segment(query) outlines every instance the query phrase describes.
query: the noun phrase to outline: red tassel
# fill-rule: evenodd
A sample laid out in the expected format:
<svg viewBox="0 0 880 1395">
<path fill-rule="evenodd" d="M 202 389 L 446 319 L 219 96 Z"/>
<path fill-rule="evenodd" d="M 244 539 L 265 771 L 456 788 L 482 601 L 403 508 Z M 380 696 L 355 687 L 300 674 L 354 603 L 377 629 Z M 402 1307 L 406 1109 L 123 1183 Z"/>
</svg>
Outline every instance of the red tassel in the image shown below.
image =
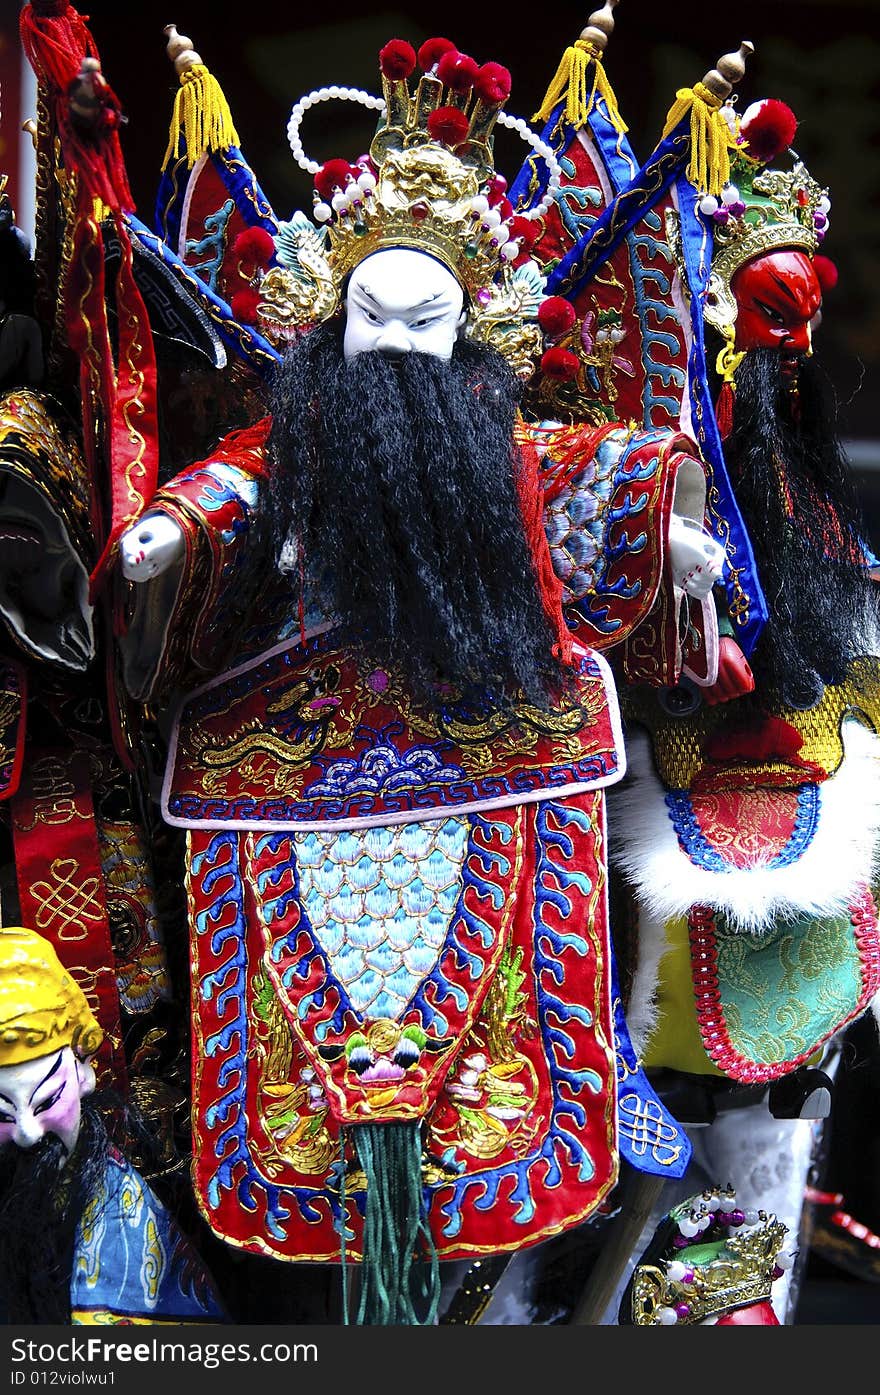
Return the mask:
<svg viewBox="0 0 880 1395">
<path fill-rule="evenodd" d="M 735 398 L 735 391 L 730 383 L 724 381 L 716 403 L 715 412 L 718 431 L 722 440 L 726 440 L 732 430 L 733 422 L 733 410 Z"/>
<path fill-rule="evenodd" d="M 84 19 L 67 0 L 32 0 L 22 10 L 19 24 L 23 46 L 50 103 L 65 167 L 77 175 L 77 205 L 72 223 L 73 251 L 64 283 L 58 290 L 70 349 L 79 359 L 85 450 L 91 485 L 93 529 L 100 556 L 90 578 L 90 599 L 94 602 L 107 571 L 119 534 L 148 506 L 157 482 L 156 363 L 147 310 L 134 278 L 132 250 L 123 214 L 134 209 L 118 136 L 119 104 L 100 72 L 98 52 Z M 118 328 L 116 361 L 112 349 L 105 298 L 103 229 L 94 201 L 99 200 L 112 215 L 122 254 L 113 292 Z M 103 430 L 107 479 L 101 479 L 95 442 L 98 420 Z M 102 496 L 110 514 L 105 519 Z"/>
<path fill-rule="evenodd" d="M 572 636 L 566 625 L 562 610 L 562 584 L 554 570 L 544 527 L 544 498 L 539 481 L 539 462 L 537 450 L 531 440 L 522 436 L 519 440 L 520 467 L 517 473 L 517 485 L 520 507 L 527 541 L 544 610 L 556 638 L 553 650 L 565 665 L 572 664 Z"/>
</svg>

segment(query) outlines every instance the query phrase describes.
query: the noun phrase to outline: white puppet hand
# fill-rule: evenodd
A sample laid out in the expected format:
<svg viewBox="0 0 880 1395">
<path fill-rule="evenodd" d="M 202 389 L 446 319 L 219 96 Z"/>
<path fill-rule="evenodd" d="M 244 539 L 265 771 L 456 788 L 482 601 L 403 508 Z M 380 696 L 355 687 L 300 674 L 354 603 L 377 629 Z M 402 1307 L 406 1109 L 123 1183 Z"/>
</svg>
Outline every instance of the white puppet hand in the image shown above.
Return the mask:
<svg viewBox="0 0 880 1395">
<path fill-rule="evenodd" d="M 692 520 L 673 513 L 670 519 L 668 539 L 670 563 L 674 584 L 688 594 L 698 599 L 704 599 L 710 592 L 713 586 L 721 577 L 725 554 L 724 546 L 712 538 L 700 524 Z"/>
<path fill-rule="evenodd" d="M 135 582 L 145 582 L 159 575 L 173 565 L 182 561 L 185 555 L 185 544 L 183 531 L 178 523 L 166 515 L 157 513 L 148 513 L 121 536 L 120 543 L 120 556 L 123 575 L 129 580 Z"/>
</svg>

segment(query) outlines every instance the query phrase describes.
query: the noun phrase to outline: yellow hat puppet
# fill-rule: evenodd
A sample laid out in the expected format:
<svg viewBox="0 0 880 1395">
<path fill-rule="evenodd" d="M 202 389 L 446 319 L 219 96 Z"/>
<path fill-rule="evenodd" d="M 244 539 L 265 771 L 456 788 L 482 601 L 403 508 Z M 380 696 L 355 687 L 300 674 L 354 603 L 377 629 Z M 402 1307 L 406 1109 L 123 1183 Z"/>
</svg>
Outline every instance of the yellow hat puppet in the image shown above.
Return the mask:
<svg viewBox="0 0 880 1395">
<path fill-rule="evenodd" d="M 69 1045 L 81 1060 L 93 1055 L 101 1044 L 103 1033 L 82 991 L 59 960 L 51 943 L 34 931 L 19 926 L 0 930 L 0 1068 L 34 1060 Z"/>
</svg>

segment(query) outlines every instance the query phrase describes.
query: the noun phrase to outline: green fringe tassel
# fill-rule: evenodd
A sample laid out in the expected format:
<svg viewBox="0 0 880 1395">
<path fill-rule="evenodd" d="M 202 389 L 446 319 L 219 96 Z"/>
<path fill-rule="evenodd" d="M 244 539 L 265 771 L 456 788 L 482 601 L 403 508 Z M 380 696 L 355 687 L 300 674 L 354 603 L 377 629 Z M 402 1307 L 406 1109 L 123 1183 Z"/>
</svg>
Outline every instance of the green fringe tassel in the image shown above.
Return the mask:
<svg viewBox="0 0 880 1395">
<path fill-rule="evenodd" d="M 369 1124 L 354 1126 L 350 1135 L 367 1182 L 360 1298 L 356 1321 L 360 1325 L 432 1325 L 437 1321 L 440 1293 L 439 1260 L 428 1222 L 421 1167 L 421 1127 L 416 1121 L 402 1124 Z"/>
</svg>

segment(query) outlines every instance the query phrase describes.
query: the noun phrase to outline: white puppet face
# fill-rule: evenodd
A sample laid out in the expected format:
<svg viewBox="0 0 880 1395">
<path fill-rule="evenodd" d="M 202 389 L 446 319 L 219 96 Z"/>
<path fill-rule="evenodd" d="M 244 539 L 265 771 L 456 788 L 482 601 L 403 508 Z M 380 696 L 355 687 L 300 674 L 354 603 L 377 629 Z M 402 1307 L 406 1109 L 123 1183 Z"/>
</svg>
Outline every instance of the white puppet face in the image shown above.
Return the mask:
<svg viewBox="0 0 880 1395">
<path fill-rule="evenodd" d="M 351 274 L 346 295 L 346 319 L 344 339 L 344 356 L 349 359 L 362 352 L 377 351 L 393 356 L 414 352 L 430 354 L 449 361 L 465 317 L 463 289 L 453 275 L 441 262 L 428 254 L 405 248 L 390 248 L 373 254 L 360 263 Z"/>
<path fill-rule="evenodd" d="M 81 1116 L 81 1099 L 95 1089 L 95 1075 L 91 1064 L 80 1060 L 69 1046 L 35 1059 L 0 1068 L 0 1146 L 10 1143 L 22 1148 L 32 1147 L 48 1134 L 54 1134 L 63 1142 L 68 1154 L 72 1152 L 78 1136 Z"/>
</svg>

